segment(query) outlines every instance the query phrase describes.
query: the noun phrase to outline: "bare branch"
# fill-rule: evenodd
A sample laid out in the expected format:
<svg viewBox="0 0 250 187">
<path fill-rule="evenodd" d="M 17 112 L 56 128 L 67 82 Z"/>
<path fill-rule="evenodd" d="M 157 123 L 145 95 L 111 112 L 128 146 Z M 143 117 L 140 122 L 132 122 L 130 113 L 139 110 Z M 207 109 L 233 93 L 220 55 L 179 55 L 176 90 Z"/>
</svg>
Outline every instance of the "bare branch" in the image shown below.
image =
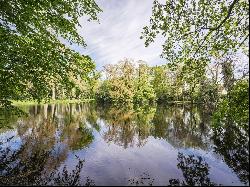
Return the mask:
<svg viewBox="0 0 250 187">
<path fill-rule="evenodd" d="M 248 39 L 249 35 L 249 33 L 243 40 L 240 44 L 239 46 L 240 48 L 247 39 Z"/>
</svg>

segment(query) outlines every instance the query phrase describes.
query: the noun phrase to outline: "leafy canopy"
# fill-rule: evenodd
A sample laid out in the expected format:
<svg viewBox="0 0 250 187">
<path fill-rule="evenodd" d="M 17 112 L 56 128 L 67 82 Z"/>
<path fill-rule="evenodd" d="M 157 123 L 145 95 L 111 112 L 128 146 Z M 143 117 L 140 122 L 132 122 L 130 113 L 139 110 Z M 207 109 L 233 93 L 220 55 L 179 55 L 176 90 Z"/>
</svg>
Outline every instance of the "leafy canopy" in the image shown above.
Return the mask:
<svg viewBox="0 0 250 187">
<path fill-rule="evenodd" d="M 97 92 L 97 100 L 101 102 L 108 102 L 112 103 L 116 105 L 123 105 L 125 104 L 130 105 L 135 104 L 142 105 L 146 105 L 150 103 L 153 103 L 155 99 L 155 95 L 153 87 L 151 84 L 151 78 L 150 74 L 151 72 L 151 68 L 147 66 L 146 62 L 140 61 L 140 60 L 136 62 L 131 59 L 125 59 L 120 61 L 116 64 L 109 64 L 105 66 L 103 72 L 106 77 L 106 80 L 102 81 Z"/>
<path fill-rule="evenodd" d="M 233 122 L 238 126 L 244 128 L 247 132 L 249 129 L 249 84 L 248 80 L 238 80 L 235 85 L 234 84 L 232 88 L 226 97 L 224 98 L 219 102 L 217 110 L 214 112 L 213 117 L 213 123 L 214 127 L 217 127 L 224 126 L 228 123 L 232 123 Z"/>
<path fill-rule="evenodd" d="M 188 59 L 197 59 L 202 58 L 208 59 L 212 56 L 216 55 L 223 56 L 229 53 L 236 51 L 241 47 L 248 48 L 249 30 L 249 0 L 224 0 L 220 1 L 200 0 L 166 0 L 165 5 L 155 0 L 153 4 L 152 15 L 150 19 L 150 25 L 144 27 L 141 38 L 145 38 L 145 45 L 147 46 L 154 41 L 157 35 L 162 35 L 165 39 L 162 56 L 170 62 L 175 62 Z"/>
<path fill-rule="evenodd" d="M 68 74 L 71 73 L 76 76 L 86 77 L 89 72 L 94 69 L 94 65 L 91 59 L 87 56 L 83 56 L 76 52 L 70 49 L 61 42 L 63 40 L 78 44 L 82 46 L 86 45 L 83 38 L 77 33 L 77 26 L 81 26 L 77 18 L 87 15 L 89 20 L 97 20 L 97 15 L 101 10 L 93 0 L 57 0 L 53 1 L 47 0 L 42 1 L 38 0 L 29 1 L 23 0 L 4 0 L 0 2 L 0 65 L 0 99 L 22 99 L 23 93 L 29 93 L 32 98 L 40 100 L 48 95 L 51 89 L 48 83 L 54 77 L 56 77 L 54 84 L 60 83 L 67 88 L 71 88 L 75 85 L 69 78 Z"/>
</svg>

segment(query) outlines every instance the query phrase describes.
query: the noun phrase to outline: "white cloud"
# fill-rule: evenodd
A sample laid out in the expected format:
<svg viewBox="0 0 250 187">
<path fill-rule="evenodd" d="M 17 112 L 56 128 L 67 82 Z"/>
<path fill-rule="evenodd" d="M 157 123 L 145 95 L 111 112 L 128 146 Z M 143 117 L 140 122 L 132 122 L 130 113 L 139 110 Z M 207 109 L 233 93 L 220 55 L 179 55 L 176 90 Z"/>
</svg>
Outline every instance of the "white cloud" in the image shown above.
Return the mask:
<svg viewBox="0 0 250 187">
<path fill-rule="evenodd" d="M 150 65 L 162 64 L 166 62 L 165 60 L 160 58 L 160 56 L 162 49 L 162 43 L 159 39 L 146 48 L 144 45 L 144 40 L 139 39 L 144 26 L 148 24 L 152 11 L 153 0 L 114 0 L 104 1 L 98 0 L 97 2 L 103 11 L 99 16 L 100 24 L 96 22 L 87 22 L 84 18 L 80 18 L 80 23 L 84 26 L 78 29 L 79 33 L 85 38 L 87 45 L 86 49 L 76 47 L 77 50 L 92 57 L 95 61 L 98 69 L 101 69 L 103 65 L 111 63 L 113 64 L 125 58 L 131 58 L 135 60 L 144 60 Z"/>
</svg>

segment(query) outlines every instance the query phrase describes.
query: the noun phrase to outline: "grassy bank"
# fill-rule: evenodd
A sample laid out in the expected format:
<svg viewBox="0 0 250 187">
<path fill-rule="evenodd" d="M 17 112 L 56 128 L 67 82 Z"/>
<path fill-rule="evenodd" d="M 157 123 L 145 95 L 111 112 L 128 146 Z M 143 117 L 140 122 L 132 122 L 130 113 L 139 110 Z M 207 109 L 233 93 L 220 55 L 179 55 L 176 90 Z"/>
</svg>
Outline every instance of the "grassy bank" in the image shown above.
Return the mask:
<svg viewBox="0 0 250 187">
<path fill-rule="evenodd" d="M 42 104 L 56 104 L 71 103 L 87 102 L 95 101 L 93 100 L 95 99 L 80 99 L 82 100 L 76 99 L 67 99 L 63 100 L 57 100 L 41 101 L 39 104 L 37 101 L 33 100 L 29 100 L 19 101 L 11 100 L 13 106 L 14 105 L 16 106 L 21 105 L 27 105 Z"/>
</svg>

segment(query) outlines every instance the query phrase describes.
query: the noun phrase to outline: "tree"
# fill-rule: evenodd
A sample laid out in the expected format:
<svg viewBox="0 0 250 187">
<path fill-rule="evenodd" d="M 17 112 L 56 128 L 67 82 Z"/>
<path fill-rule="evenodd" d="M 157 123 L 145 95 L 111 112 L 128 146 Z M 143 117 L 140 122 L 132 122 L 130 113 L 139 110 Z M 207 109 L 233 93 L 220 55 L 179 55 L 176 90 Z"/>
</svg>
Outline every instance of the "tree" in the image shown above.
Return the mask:
<svg viewBox="0 0 250 187">
<path fill-rule="evenodd" d="M 249 81 L 245 79 L 241 80 L 237 80 L 235 85 L 233 85 L 231 89 L 227 95 L 222 99 L 220 101 L 216 110 L 213 114 L 212 119 L 213 134 L 212 139 L 215 145 L 215 152 L 223 156 L 223 159 L 232 170 L 236 173 L 242 183 L 249 184 Z"/>
<path fill-rule="evenodd" d="M 152 84 L 156 95 L 157 101 L 167 100 L 168 99 L 166 78 L 166 73 L 165 66 L 157 66 L 152 68 L 153 73 L 153 77 Z"/>
<path fill-rule="evenodd" d="M 230 91 L 232 87 L 234 84 L 234 76 L 232 64 L 232 59 L 227 59 L 222 65 L 222 71 L 224 83 L 224 87 L 225 87 L 227 91 Z"/>
<path fill-rule="evenodd" d="M 107 85 L 101 86 L 104 90 L 108 92 L 107 94 L 103 93 L 104 94 L 105 94 L 107 98 L 110 98 L 110 101 L 116 104 L 133 103 L 133 99 L 135 94 L 134 82 L 135 74 L 135 69 L 132 61 L 128 59 L 125 59 L 116 64 L 113 65 L 109 64 L 104 67 L 104 71 L 108 81 L 103 83 Z M 102 97 L 101 95 L 98 96 Z"/>
<path fill-rule="evenodd" d="M 248 131 L 249 127 L 249 84 L 248 80 L 238 80 L 227 95 L 223 98 L 222 98 L 218 104 L 217 110 L 214 112 L 213 117 L 213 125 L 216 127 L 223 126 L 228 123 L 232 123 L 243 128 L 247 131 Z"/>
<path fill-rule="evenodd" d="M 145 38 L 145 45 L 148 46 L 155 39 L 158 34 L 161 34 L 166 40 L 163 46 L 163 51 L 162 56 L 170 62 L 178 62 L 193 59 L 211 59 L 212 56 L 217 55 L 224 56 L 241 48 L 243 49 L 248 48 L 249 32 L 249 1 L 245 0 L 234 0 L 230 1 L 226 0 L 218 1 L 198 0 L 200 1 L 192 0 L 185 1 L 181 0 L 174 1 L 172 0 L 167 0 L 165 4 L 162 4 L 155 0 L 153 4 L 153 12 L 151 17 L 149 26 L 144 27 L 141 38 Z"/>
<path fill-rule="evenodd" d="M 74 86 L 74 82 L 68 77 L 68 73 L 72 72 L 74 77 L 78 75 L 85 77 L 94 67 L 92 60 L 87 56 L 83 56 L 67 47 L 62 41 L 67 41 L 84 46 L 86 45 L 83 39 L 77 32 L 77 26 L 81 26 L 77 18 L 87 15 L 90 20 L 97 20 L 97 13 L 101 11 L 97 4 L 92 0 L 74 0 L 67 1 L 63 0 L 51 1 L 46 0 L 44 1 L 4 0 L 0 2 L 0 65 L 0 100 L 15 99 L 22 99 L 23 93 L 30 93 L 31 97 L 38 100 L 48 96 L 51 90 L 51 85 L 47 83 L 54 77 L 58 77 L 55 83 L 60 83 L 65 86 L 68 90 Z"/>
<path fill-rule="evenodd" d="M 174 68 L 171 68 L 167 65 L 155 67 L 153 69 L 154 74 L 152 83 L 157 97 L 157 101 L 160 102 L 177 100 L 188 101 L 197 101 L 198 96 L 200 92 L 201 82 L 206 79 L 205 74 L 205 62 L 194 60 L 190 60 L 189 64 L 181 63 L 177 64 Z"/>
<path fill-rule="evenodd" d="M 154 102 L 155 98 L 155 94 L 151 81 L 152 77 L 150 76 L 151 68 L 147 66 L 145 62 L 141 61 L 136 62 L 129 59 L 125 59 L 114 65 L 109 64 L 104 67 L 104 73 L 106 76 L 106 80 L 102 81 L 97 94 L 97 100 L 104 102 L 110 102 L 114 104 L 127 104 L 133 106 L 130 104 L 148 104 Z"/>
<path fill-rule="evenodd" d="M 156 97 L 153 87 L 151 83 L 151 79 L 152 77 L 150 75 L 151 68 L 147 66 L 147 65 L 145 62 L 141 61 L 139 61 L 139 66 L 137 69 L 137 77 L 135 80 L 135 90 L 134 103 L 142 104 L 146 104 L 150 102 L 154 102 Z"/>
<path fill-rule="evenodd" d="M 197 60 L 190 60 L 188 63 L 184 64 L 183 65 L 181 69 L 181 74 L 180 79 L 181 77 L 183 84 L 184 82 L 184 91 L 185 91 L 187 95 L 189 100 L 193 103 L 193 101 L 197 100 L 200 92 L 201 84 L 206 78 L 205 75 L 206 62 L 205 61 Z"/>
</svg>

